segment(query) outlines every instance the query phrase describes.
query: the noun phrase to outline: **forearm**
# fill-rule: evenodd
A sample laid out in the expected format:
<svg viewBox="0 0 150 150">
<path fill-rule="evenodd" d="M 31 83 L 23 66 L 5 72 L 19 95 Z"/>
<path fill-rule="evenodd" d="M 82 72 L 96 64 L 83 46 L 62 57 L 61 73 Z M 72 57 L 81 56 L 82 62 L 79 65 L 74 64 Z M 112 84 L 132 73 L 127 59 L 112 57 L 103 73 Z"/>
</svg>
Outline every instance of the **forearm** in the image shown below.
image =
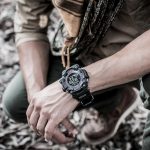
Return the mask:
<svg viewBox="0 0 150 150">
<path fill-rule="evenodd" d="M 45 42 L 41 41 L 30 41 L 32 42 L 27 42 L 20 45 L 19 44 L 18 50 L 19 54 L 20 64 L 23 75 L 25 81 L 28 97 L 28 101 L 30 101 L 30 97 L 42 89 L 46 86 L 46 82 L 48 69 L 49 63 L 49 44 Z"/>
<path fill-rule="evenodd" d="M 131 81 L 135 80 L 144 75 L 150 72 L 150 30 L 143 34 L 133 41 L 120 51 L 117 53 L 105 59 L 99 61 L 86 67 L 85 69 L 89 72 L 90 77 L 89 86 L 91 92 L 94 92 L 105 89 L 115 86 L 127 83 Z"/>
</svg>

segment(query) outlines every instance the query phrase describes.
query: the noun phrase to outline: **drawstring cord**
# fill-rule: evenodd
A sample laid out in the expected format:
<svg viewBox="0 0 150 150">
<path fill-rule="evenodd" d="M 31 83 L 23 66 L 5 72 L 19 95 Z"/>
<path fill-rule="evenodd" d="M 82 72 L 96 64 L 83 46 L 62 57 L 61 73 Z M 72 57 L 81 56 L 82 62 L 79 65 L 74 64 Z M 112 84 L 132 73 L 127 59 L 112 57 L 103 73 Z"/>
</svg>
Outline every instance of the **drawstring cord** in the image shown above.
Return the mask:
<svg viewBox="0 0 150 150">
<path fill-rule="evenodd" d="M 69 47 L 65 45 L 64 46 L 62 49 L 62 54 L 61 56 L 63 67 L 65 67 L 67 70 L 70 66 L 70 47 Z M 67 56 L 67 62 L 66 60 L 65 56 L 66 58 Z"/>
<path fill-rule="evenodd" d="M 73 43 L 74 45 L 75 37 L 69 37 L 68 39 L 67 37 L 64 43 L 64 47 L 63 45 L 62 51 L 61 58 L 63 66 L 64 67 L 67 69 L 69 68 L 71 63 L 70 62 L 70 53 Z"/>
</svg>

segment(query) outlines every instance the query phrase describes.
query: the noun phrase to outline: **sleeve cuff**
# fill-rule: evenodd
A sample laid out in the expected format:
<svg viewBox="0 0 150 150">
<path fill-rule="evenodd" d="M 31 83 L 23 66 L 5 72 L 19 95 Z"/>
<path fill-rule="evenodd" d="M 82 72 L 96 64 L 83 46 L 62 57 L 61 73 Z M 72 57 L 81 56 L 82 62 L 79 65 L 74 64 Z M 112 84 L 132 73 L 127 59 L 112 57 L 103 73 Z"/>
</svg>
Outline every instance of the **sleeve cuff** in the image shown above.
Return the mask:
<svg viewBox="0 0 150 150">
<path fill-rule="evenodd" d="M 23 43 L 31 41 L 35 41 L 39 40 L 42 41 L 49 42 L 48 38 L 45 34 L 39 33 L 16 33 L 15 38 L 15 42 L 17 47 L 18 46 Z"/>
</svg>

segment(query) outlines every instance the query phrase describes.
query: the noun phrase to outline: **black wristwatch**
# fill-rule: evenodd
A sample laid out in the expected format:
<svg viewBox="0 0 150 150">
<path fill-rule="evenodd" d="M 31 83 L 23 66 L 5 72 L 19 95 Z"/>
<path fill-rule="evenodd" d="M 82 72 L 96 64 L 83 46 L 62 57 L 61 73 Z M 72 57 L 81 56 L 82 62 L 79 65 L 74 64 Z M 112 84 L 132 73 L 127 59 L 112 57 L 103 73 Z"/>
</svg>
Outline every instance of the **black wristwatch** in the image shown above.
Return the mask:
<svg viewBox="0 0 150 150">
<path fill-rule="evenodd" d="M 91 104 L 94 98 L 90 92 L 88 88 L 88 85 L 89 77 L 85 69 L 82 68 L 77 64 L 74 65 L 69 68 L 70 69 L 65 70 L 62 72 L 62 76 L 60 80 L 58 81 L 61 83 L 63 91 L 66 92 L 70 93 L 73 97 L 74 98 L 80 102 L 83 106 L 87 106 L 87 105 Z"/>
</svg>

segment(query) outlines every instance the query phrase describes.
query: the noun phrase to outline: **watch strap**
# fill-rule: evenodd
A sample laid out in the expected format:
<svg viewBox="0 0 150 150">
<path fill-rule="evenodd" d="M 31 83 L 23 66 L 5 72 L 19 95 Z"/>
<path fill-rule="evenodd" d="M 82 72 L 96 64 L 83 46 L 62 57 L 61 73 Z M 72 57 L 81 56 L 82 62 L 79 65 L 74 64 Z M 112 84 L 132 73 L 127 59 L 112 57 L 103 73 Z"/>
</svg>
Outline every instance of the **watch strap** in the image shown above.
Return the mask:
<svg viewBox="0 0 150 150">
<path fill-rule="evenodd" d="M 90 89 L 85 88 L 81 90 L 76 92 L 72 93 L 73 98 L 77 99 L 83 106 L 87 106 L 87 105 L 91 104 L 94 99 L 94 98 L 91 94 L 89 90 Z"/>
</svg>

